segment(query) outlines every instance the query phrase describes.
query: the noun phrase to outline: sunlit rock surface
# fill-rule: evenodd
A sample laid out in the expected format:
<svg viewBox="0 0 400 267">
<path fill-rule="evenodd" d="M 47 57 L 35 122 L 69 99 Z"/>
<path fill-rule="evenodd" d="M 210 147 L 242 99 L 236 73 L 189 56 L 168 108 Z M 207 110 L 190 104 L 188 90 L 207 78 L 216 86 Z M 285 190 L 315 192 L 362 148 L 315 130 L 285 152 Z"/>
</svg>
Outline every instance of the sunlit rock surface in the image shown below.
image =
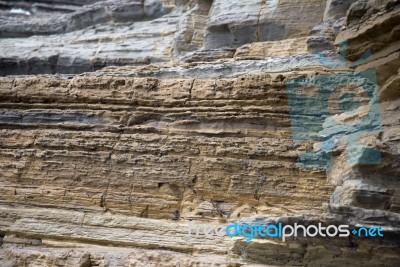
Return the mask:
<svg viewBox="0 0 400 267">
<path fill-rule="evenodd" d="M 196 0 L 92 1 L 0 1 L 0 186 L 0 266 L 397 266 L 400 262 L 400 74 L 400 1 L 281 0 L 249 1 Z M 354 227 L 380 226 L 385 232 L 384 238 L 289 238 L 285 243 L 277 239 L 255 238 L 248 244 L 244 238 L 189 236 L 187 226 L 190 221 L 200 224 L 256 223 L 347 224 Z M 321 81 L 328 86 L 317 95 L 317 88 L 296 81 Z M 359 100 L 354 113 L 343 112 L 343 107 L 353 107 L 352 98 L 342 97 L 350 92 Z M 376 85 L 377 91 L 373 96 L 363 89 Z M 291 84 L 304 86 L 292 91 Z M 366 116 L 369 120 L 354 128 Z M 339 83 L 341 90 L 330 93 Z M 344 58 L 337 57 L 341 47 Z M 373 71 L 374 76 L 362 75 Z"/>
</svg>

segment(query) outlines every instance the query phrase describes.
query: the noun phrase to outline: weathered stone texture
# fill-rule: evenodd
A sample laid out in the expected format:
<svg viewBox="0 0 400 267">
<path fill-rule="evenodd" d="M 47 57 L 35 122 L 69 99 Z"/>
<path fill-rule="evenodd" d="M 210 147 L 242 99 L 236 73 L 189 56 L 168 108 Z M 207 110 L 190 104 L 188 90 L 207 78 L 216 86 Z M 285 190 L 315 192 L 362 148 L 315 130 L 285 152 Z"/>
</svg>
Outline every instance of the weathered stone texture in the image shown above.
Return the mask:
<svg viewBox="0 0 400 267">
<path fill-rule="evenodd" d="M 399 1 L 360 0 L 356 1 L 323 0 L 307 1 L 225 1 L 220 0 L 156 1 L 51 1 L 1 2 L 0 37 L 0 75 L 14 74 L 0 79 L 0 266 L 397 266 L 400 261 L 400 162 L 400 120 Z M 293 238 L 283 242 L 276 239 L 255 239 L 249 244 L 243 238 L 188 236 L 187 225 L 191 220 L 197 223 L 224 224 L 233 222 L 256 223 L 348 224 L 352 226 L 381 226 L 385 232 L 385 238 Z M 337 77 L 348 78 L 367 69 L 375 71 L 378 85 L 379 108 L 381 123 L 379 131 L 363 135 L 357 140 L 361 150 L 348 150 L 348 137 L 355 133 L 337 128 L 332 121 L 350 125 L 368 114 L 371 99 L 353 82 L 345 82 L 340 91 L 330 95 L 328 112 L 323 113 L 320 103 L 311 105 L 300 97 L 315 95 L 315 88 L 306 86 L 295 92 L 300 108 L 306 107 L 307 115 L 292 110 L 288 84 L 295 79 L 323 79 L 332 86 L 338 85 Z M 333 140 L 331 169 L 307 168 L 298 160 L 308 151 L 319 151 L 328 140 Z M 341 96 L 353 92 L 361 105 L 354 114 L 344 113 L 339 106 L 353 103 Z M 382 156 L 380 164 L 361 165 L 367 149 L 378 149 Z M 318 129 L 315 140 L 296 140 L 294 132 L 302 130 Z M 347 40 L 346 62 L 355 64 L 339 65 L 336 48 Z M 292 115 L 304 117 L 305 125 L 293 125 Z M 11 13 L 10 7 L 22 8 L 32 15 Z M 336 70 L 324 65 L 324 59 L 339 66 Z M 368 84 L 368 78 L 357 76 L 362 86 Z M 348 155 L 352 153 L 354 163 L 349 165 Z M 357 63 L 370 50 L 372 55 Z"/>
</svg>

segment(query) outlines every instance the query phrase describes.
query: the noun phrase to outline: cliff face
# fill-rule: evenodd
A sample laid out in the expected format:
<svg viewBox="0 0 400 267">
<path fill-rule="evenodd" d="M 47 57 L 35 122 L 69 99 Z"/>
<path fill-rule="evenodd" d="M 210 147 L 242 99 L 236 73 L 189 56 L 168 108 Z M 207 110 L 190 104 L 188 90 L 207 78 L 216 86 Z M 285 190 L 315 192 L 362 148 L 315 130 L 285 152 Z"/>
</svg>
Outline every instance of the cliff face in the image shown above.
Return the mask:
<svg viewBox="0 0 400 267">
<path fill-rule="evenodd" d="M 254 266 L 258 264 L 284 266 L 395 266 L 400 263 L 400 160 L 400 42 L 400 1 L 287 0 L 245 1 L 204 0 L 156 1 L 94 1 L 0 1 L 0 75 L 0 152 L 1 266 Z M 189 220 L 200 224 L 257 223 L 347 224 L 354 227 L 380 226 L 385 232 L 384 238 L 307 238 L 301 237 L 285 240 L 256 238 L 247 244 L 244 238 L 188 236 Z M 353 112 L 346 110 L 355 103 L 359 104 Z M 336 57 L 339 49 L 343 58 Z"/>
</svg>

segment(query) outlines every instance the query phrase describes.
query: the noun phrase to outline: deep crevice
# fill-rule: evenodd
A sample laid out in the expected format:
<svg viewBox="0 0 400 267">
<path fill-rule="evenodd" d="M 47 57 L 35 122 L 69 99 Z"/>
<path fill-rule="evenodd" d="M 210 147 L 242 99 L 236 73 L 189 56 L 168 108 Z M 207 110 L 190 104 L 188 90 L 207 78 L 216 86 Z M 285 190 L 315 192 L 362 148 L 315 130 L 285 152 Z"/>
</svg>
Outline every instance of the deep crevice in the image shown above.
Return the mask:
<svg viewBox="0 0 400 267">
<path fill-rule="evenodd" d="M 5 235 L 5 233 L 1 231 L 0 232 L 0 248 L 2 248 L 3 243 Z"/>
</svg>

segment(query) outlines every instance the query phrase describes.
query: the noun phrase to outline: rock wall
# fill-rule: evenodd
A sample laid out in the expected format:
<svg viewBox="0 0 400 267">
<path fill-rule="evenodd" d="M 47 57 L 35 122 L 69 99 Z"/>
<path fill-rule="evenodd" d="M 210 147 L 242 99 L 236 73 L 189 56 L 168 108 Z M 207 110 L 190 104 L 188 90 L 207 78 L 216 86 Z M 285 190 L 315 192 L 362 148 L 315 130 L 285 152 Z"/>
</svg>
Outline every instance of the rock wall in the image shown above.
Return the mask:
<svg viewBox="0 0 400 267">
<path fill-rule="evenodd" d="M 235 1 L 210 0 L 170 1 L 50 1 L 0 2 L 0 74 L 5 76 L 0 78 L 0 206 L 2 217 L 0 224 L 0 266 L 364 266 L 397 266 L 400 262 L 400 162 L 400 95 L 399 91 L 400 51 L 400 2 L 395 0 Z M 293 238 L 283 242 L 276 239 L 254 239 L 248 244 L 243 238 L 188 236 L 189 221 L 210 224 L 272 222 L 314 224 L 348 224 L 355 227 L 380 226 L 385 232 L 384 238 Z M 378 90 L 374 95 L 365 94 L 360 88 L 370 88 L 371 78 L 357 74 L 374 71 Z M 340 107 L 353 105 L 353 99 L 342 97 L 350 92 L 358 99 L 359 107 L 351 114 Z M 314 88 L 298 81 L 321 81 L 326 85 L 317 97 Z M 380 152 L 379 163 L 364 162 L 373 149 Z M 329 90 L 339 84 L 341 91 L 331 94 Z M 357 146 L 353 149 L 349 144 L 355 135 Z M 357 123 L 370 116 L 366 124 Z M 301 87 L 291 90 L 293 82 Z M 322 103 L 329 103 L 326 112 Z M 371 116 L 370 110 L 380 110 Z"/>
</svg>

